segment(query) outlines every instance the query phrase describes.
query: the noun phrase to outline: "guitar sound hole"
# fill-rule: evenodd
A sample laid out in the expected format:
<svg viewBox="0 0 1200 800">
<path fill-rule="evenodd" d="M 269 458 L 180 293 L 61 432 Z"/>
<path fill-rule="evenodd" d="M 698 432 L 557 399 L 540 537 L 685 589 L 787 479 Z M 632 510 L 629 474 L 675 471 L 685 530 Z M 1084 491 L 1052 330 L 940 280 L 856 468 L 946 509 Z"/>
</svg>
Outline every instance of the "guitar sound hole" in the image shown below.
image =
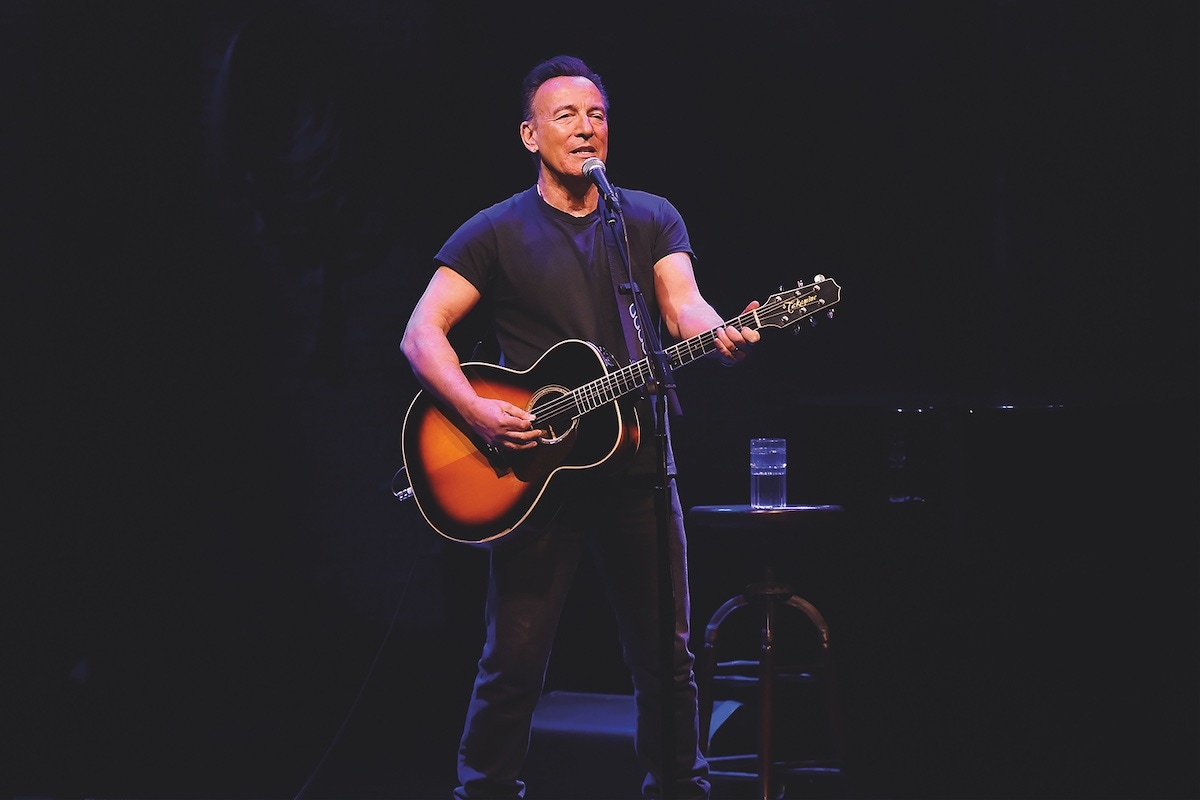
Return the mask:
<svg viewBox="0 0 1200 800">
<path fill-rule="evenodd" d="M 547 436 L 538 438 L 541 445 L 551 445 L 561 443 L 578 425 L 578 418 L 572 415 L 569 408 L 563 409 L 552 409 L 554 401 L 569 394 L 569 390 L 561 386 L 547 386 L 538 390 L 530 399 L 527 409 L 536 415 L 535 426 L 547 430 Z"/>
</svg>

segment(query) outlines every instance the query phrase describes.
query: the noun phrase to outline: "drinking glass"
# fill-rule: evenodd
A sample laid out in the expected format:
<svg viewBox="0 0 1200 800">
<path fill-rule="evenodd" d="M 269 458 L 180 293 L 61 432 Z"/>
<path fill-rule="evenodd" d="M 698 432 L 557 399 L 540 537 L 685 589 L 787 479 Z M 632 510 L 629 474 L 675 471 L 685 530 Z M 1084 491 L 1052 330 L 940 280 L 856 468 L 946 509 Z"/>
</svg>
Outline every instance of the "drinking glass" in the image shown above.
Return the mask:
<svg viewBox="0 0 1200 800">
<path fill-rule="evenodd" d="M 750 442 L 750 471 L 751 507 L 756 508 L 781 508 L 787 505 L 786 489 L 787 447 L 785 438 L 753 438 Z"/>
</svg>

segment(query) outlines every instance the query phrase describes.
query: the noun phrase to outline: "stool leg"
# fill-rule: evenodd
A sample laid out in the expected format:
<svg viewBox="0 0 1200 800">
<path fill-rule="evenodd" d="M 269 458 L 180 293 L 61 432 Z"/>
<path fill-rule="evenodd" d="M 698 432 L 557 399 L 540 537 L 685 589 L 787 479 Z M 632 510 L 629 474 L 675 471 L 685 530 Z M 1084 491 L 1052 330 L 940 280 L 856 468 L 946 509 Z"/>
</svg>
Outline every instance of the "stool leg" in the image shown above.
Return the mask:
<svg viewBox="0 0 1200 800">
<path fill-rule="evenodd" d="M 840 772 L 844 778 L 847 765 L 845 735 L 835 672 L 834 662 L 829 630 L 823 615 L 808 601 L 793 594 L 786 602 L 806 614 L 818 631 L 821 651 L 822 681 L 826 695 L 827 712 L 830 720 L 834 752 Z"/>
<path fill-rule="evenodd" d="M 773 800 L 773 775 L 774 771 L 773 736 L 774 681 L 775 675 L 775 613 L 776 595 L 769 594 L 764 597 L 765 613 L 761 645 L 759 684 L 760 696 L 759 767 L 759 784 L 761 800 Z"/>
<path fill-rule="evenodd" d="M 706 627 L 703 648 L 697 661 L 696 670 L 698 693 L 700 751 L 706 757 L 709 753 L 711 720 L 714 706 L 713 685 L 717 662 L 716 644 L 721 623 L 731 612 L 751 602 L 744 596 L 740 595 L 729 599 L 713 614 Z"/>
</svg>

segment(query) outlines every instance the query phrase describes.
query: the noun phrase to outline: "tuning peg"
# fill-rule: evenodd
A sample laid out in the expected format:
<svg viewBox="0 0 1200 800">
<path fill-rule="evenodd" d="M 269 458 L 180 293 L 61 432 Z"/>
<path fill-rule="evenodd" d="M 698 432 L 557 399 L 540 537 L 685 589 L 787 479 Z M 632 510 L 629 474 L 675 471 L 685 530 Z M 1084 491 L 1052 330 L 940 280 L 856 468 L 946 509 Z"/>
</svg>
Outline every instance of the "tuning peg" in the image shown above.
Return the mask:
<svg viewBox="0 0 1200 800">
<path fill-rule="evenodd" d="M 832 319 L 834 316 L 834 309 L 829 309 L 826 313 L 827 320 L 828 319 Z"/>
<path fill-rule="evenodd" d="M 826 279 L 824 275 L 818 273 L 814 277 L 814 283 L 818 283 L 822 282 Z"/>
</svg>

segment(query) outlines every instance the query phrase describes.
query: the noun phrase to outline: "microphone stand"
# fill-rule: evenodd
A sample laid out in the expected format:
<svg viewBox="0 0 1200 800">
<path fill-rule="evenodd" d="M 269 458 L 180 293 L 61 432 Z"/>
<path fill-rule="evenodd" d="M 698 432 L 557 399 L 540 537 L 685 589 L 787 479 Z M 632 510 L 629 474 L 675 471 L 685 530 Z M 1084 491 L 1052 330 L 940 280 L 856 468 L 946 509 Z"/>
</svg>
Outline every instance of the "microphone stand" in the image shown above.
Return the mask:
<svg viewBox="0 0 1200 800">
<path fill-rule="evenodd" d="M 672 369 L 650 314 L 645 298 L 634 278 L 623 216 L 619 204 L 602 191 L 606 211 L 606 223 L 611 226 L 628 279 L 628 289 L 632 297 L 652 372 L 652 387 L 659 397 L 653 402 L 658 465 L 655 504 L 657 527 L 658 596 L 660 637 L 661 787 L 663 800 L 673 800 L 676 796 L 676 732 L 674 664 L 675 616 L 675 586 L 671 568 L 669 523 L 672 474 L 669 467 L 669 447 L 666 415 L 668 402 L 675 416 L 681 415 Z M 637 359 L 637 353 L 630 353 L 631 358 Z"/>
</svg>

